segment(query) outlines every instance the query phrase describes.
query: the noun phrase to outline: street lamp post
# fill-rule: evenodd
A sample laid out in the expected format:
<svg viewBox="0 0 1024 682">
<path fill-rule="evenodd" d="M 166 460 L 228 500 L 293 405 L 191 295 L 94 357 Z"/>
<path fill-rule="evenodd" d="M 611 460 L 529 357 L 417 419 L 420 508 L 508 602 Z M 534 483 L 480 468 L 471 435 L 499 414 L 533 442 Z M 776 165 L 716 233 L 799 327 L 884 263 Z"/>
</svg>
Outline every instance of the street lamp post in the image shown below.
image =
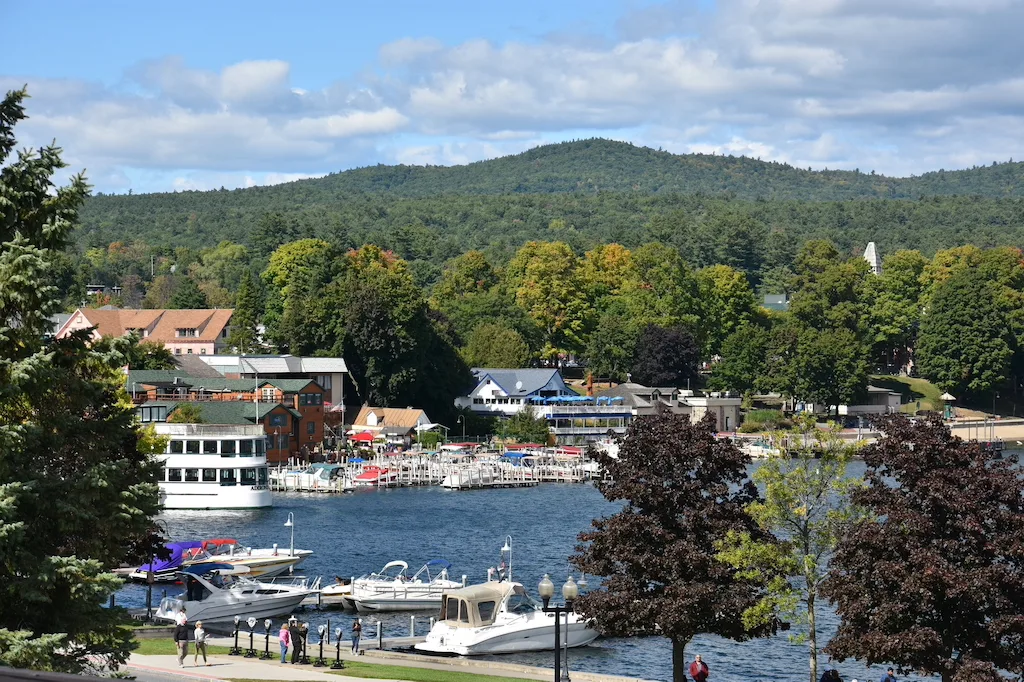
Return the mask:
<svg viewBox="0 0 1024 682">
<path fill-rule="evenodd" d="M 294 512 L 289 512 L 288 517 L 283 527 L 288 527 L 290 530 L 290 545 L 289 556 L 294 557 Z"/>
<path fill-rule="evenodd" d="M 565 645 L 568 649 L 569 629 L 568 615 L 573 612 L 573 603 L 579 594 L 579 587 L 570 575 L 561 590 L 564 602 L 564 606 L 550 605 L 550 601 L 554 593 L 554 586 L 547 573 L 543 577 L 537 587 L 543 603 L 542 609 L 545 613 L 554 615 L 555 623 L 554 633 L 555 637 L 555 659 L 554 678 L 555 682 L 570 682 L 567 664 L 563 676 L 562 665 L 562 650 L 561 619 L 564 613 L 566 620 Z M 580 583 L 586 586 L 585 578 Z"/>
<path fill-rule="evenodd" d="M 466 440 L 466 425 L 464 417 L 465 416 L 460 414 L 457 420 L 457 424 L 462 424 L 462 442 L 464 443 Z"/>
</svg>

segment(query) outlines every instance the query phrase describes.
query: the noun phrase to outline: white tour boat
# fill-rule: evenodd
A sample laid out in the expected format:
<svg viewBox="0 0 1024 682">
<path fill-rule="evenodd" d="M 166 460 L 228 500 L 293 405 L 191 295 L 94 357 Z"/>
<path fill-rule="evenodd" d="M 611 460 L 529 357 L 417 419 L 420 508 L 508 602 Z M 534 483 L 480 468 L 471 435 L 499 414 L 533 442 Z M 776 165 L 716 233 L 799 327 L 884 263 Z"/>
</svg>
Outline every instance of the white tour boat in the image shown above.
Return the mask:
<svg viewBox="0 0 1024 682">
<path fill-rule="evenodd" d="M 266 437 L 262 425 L 179 424 L 158 422 L 152 424 L 157 434 L 168 438 L 165 454 L 156 456 L 163 466 L 159 480 L 160 498 L 165 509 L 235 509 L 272 507 L 266 456 Z"/>
<path fill-rule="evenodd" d="M 427 561 L 412 577 L 407 577 L 408 565 L 403 561 L 391 562 L 379 573 L 352 581 L 349 599 L 359 613 L 390 611 L 432 610 L 440 607 L 444 591 L 466 586 L 465 575 L 461 581 L 450 580 L 448 573 L 451 563 L 438 559 Z"/>
<path fill-rule="evenodd" d="M 199 567 L 187 567 L 181 572 L 186 588 L 185 592 L 177 597 L 166 597 L 162 599 L 155 618 L 174 622 L 178 613 L 185 609 L 187 618 L 192 622 L 199 620 L 212 623 L 233 621 L 235 615 L 245 619 L 252 617 L 259 619 L 288 613 L 300 605 L 306 597 L 317 592 L 319 588 L 319 577 L 309 585 L 305 578 L 260 581 L 244 576 L 244 569 L 224 564 Z"/>
<path fill-rule="evenodd" d="M 555 648 L 555 616 L 544 612 L 540 603 L 530 597 L 521 583 L 502 581 L 491 581 L 451 591 L 445 593 L 439 617 L 423 642 L 414 645 L 418 651 L 466 656 L 551 650 Z M 573 648 L 588 645 L 600 635 L 585 618 L 571 612 L 560 625 L 561 640 L 557 646 Z"/>
</svg>

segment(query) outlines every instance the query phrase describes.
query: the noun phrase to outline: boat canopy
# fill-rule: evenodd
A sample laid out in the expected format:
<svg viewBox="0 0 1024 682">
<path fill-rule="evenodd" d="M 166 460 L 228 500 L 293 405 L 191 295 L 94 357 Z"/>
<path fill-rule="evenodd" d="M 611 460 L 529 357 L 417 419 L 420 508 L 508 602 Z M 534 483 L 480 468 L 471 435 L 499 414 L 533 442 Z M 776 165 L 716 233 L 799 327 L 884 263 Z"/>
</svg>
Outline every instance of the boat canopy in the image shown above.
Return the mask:
<svg viewBox="0 0 1024 682">
<path fill-rule="evenodd" d="M 180 572 L 195 575 L 203 575 L 216 572 L 222 575 L 230 575 L 245 574 L 250 572 L 249 566 L 220 563 L 201 563 L 203 564 L 190 565 L 182 568 Z"/>
<path fill-rule="evenodd" d="M 525 452 L 519 451 L 509 451 L 504 453 L 504 457 L 515 459 L 520 459 L 529 456 L 529 454 Z"/>
<path fill-rule="evenodd" d="M 354 434 L 351 438 L 353 441 L 360 442 L 373 442 L 375 436 L 372 432 L 368 431 L 363 432 Z"/>
<path fill-rule="evenodd" d="M 439 619 L 454 627 L 476 628 L 492 624 L 502 604 L 510 595 L 519 594 L 529 600 L 523 586 L 517 583 L 491 581 L 485 583 L 448 591 L 442 597 L 442 604 Z"/>
<path fill-rule="evenodd" d="M 137 569 L 143 573 L 151 570 L 155 572 L 165 571 L 176 568 L 181 565 L 188 550 L 197 549 L 202 547 L 201 541 L 183 541 L 181 542 L 172 542 L 165 545 L 171 555 L 165 560 L 157 559 L 150 563 L 144 564 Z"/>
<path fill-rule="evenodd" d="M 433 559 L 424 564 L 427 566 L 439 566 L 444 569 L 452 567 L 451 566 L 450 562 L 442 559 Z"/>
<path fill-rule="evenodd" d="M 359 457 L 355 457 L 348 460 L 348 462 L 353 463 L 365 463 L 365 459 Z"/>
</svg>

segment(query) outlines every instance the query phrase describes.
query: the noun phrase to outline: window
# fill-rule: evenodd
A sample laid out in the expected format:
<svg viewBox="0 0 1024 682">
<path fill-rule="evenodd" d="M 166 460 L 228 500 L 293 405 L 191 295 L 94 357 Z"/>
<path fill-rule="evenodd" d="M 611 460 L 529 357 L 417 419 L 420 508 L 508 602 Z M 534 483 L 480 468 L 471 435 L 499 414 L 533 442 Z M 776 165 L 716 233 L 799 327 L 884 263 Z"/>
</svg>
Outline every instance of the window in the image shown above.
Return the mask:
<svg viewBox="0 0 1024 682">
<path fill-rule="evenodd" d="M 200 349 L 200 354 L 205 355 L 206 355 L 206 349 L 205 347 Z"/>
<path fill-rule="evenodd" d="M 268 467 L 261 467 L 257 469 L 258 477 L 258 484 L 261 485 L 266 486 L 268 482 Z"/>
<path fill-rule="evenodd" d="M 488 624 L 492 621 L 496 607 L 496 601 L 488 601 L 486 602 L 482 602 L 477 605 L 480 620 L 484 625 Z"/>
<path fill-rule="evenodd" d="M 243 457 L 251 457 L 253 453 L 253 440 L 239 440 L 239 455 Z"/>
<path fill-rule="evenodd" d="M 276 399 L 276 389 L 271 386 L 266 386 L 261 389 L 262 392 L 261 399 L 266 402 L 274 402 Z"/>
<path fill-rule="evenodd" d="M 313 378 L 320 386 L 326 390 L 332 390 L 332 375 L 328 374 L 326 375 L 315 375 Z"/>
<path fill-rule="evenodd" d="M 235 469 L 220 469 L 220 485 L 225 486 L 232 486 L 236 485 Z"/>
<path fill-rule="evenodd" d="M 310 420 L 307 424 L 307 434 L 311 436 L 315 434 L 316 428 L 316 423 Z"/>
<path fill-rule="evenodd" d="M 187 468 L 185 471 L 185 482 L 199 482 L 199 469 L 191 468 Z"/>
<path fill-rule="evenodd" d="M 280 434 L 278 437 L 277 450 L 289 450 L 289 434 Z"/>
<path fill-rule="evenodd" d="M 473 399 L 473 404 L 483 404 L 484 402 L 483 398 L 476 397 L 474 398 Z"/>
<path fill-rule="evenodd" d="M 217 441 L 207 440 L 202 442 L 202 448 L 203 454 L 217 454 Z"/>
<path fill-rule="evenodd" d="M 183 453 L 183 441 L 177 440 L 170 440 L 169 451 L 172 454 L 179 454 Z"/>
<path fill-rule="evenodd" d="M 217 482 L 217 470 L 212 468 L 204 468 L 202 471 L 202 478 L 203 482 Z"/>
<path fill-rule="evenodd" d="M 271 414 L 268 422 L 270 426 L 275 427 L 287 427 L 287 414 Z"/>
<path fill-rule="evenodd" d="M 220 448 L 221 456 L 233 456 L 236 452 L 236 441 L 232 440 L 221 440 L 220 443 Z"/>
<path fill-rule="evenodd" d="M 256 485 L 257 481 L 257 469 L 253 468 L 240 469 L 241 477 L 241 485 Z"/>
<path fill-rule="evenodd" d="M 188 348 L 187 350 L 187 354 L 193 354 L 193 350 L 192 348 Z"/>
<path fill-rule="evenodd" d="M 176 328 L 175 332 L 175 336 L 179 338 L 194 338 L 198 337 L 198 332 L 196 328 Z"/>
<path fill-rule="evenodd" d="M 191 454 L 199 454 L 200 450 L 200 441 L 194 440 L 186 441 L 186 453 Z"/>
<path fill-rule="evenodd" d="M 181 355 L 181 349 L 180 347 L 176 347 L 174 350 L 174 354 L 177 355 Z"/>
<path fill-rule="evenodd" d="M 255 441 L 256 448 L 255 453 L 258 456 L 265 456 L 268 444 L 266 436 Z"/>
<path fill-rule="evenodd" d="M 182 479 L 182 474 L 181 469 L 172 468 L 167 470 L 167 480 L 170 482 L 180 482 Z"/>
<path fill-rule="evenodd" d="M 459 622 L 469 623 L 469 603 L 463 600 L 460 600 L 459 611 Z"/>
<path fill-rule="evenodd" d="M 322 395 L 315 393 L 303 393 L 299 395 L 299 402 L 300 406 L 318 406 L 322 404 Z"/>
</svg>

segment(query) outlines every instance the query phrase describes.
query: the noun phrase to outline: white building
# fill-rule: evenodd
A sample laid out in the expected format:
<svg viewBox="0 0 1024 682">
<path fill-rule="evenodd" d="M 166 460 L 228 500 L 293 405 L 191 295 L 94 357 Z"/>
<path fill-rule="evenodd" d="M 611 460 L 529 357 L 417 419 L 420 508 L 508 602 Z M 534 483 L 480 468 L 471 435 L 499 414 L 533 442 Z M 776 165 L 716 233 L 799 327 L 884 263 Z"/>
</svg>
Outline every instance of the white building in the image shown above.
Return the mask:
<svg viewBox="0 0 1024 682">
<path fill-rule="evenodd" d="M 874 242 L 869 242 L 864 252 L 863 257 L 870 267 L 872 273 L 876 275 L 880 275 L 882 271 L 882 263 L 877 251 L 876 246 Z"/>
<path fill-rule="evenodd" d="M 561 396 L 577 396 L 578 394 L 567 386 L 557 369 L 519 369 L 473 368 L 472 371 L 478 383 L 468 395 L 456 398 L 455 403 L 457 408 L 470 410 L 480 414 L 498 416 L 510 416 L 519 412 L 533 399 Z"/>
<path fill-rule="evenodd" d="M 842 404 L 837 407 L 838 414 L 842 416 L 859 416 L 889 414 L 899 411 L 902 403 L 902 397 L 900 393 L 884 388 L 872 386 L 868 386 L 865 403 L 850 405 Z M 831 410 L 831 406 L 808 403 L 797 403 L 797 411 L 820 413 L 827 413 Z"/>
</svg>

